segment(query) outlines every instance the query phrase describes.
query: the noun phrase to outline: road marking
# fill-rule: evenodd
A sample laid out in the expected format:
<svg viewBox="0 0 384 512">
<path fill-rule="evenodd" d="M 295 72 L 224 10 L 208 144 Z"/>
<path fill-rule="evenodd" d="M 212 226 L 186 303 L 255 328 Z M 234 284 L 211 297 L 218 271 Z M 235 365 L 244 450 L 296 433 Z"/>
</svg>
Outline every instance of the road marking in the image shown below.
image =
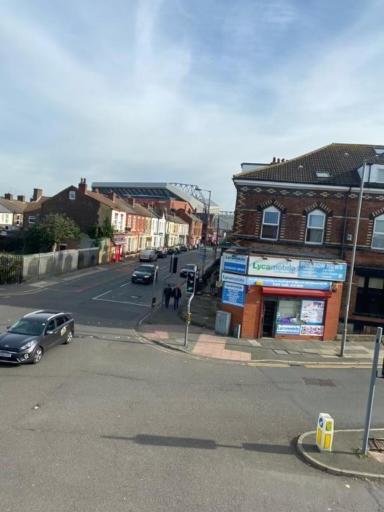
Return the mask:
<svg viewBox="0 0 384 512">
<path fill-rule="evenodd" d="M 98 297 L 92 299 L 92 300 L 109 302 L 116 303 L 133 305 L 143 307 L 150 308 L 151 306 L 151 305 L 135 302 L 126 301 L 122 301 L 110 299 L 96 298 Z"/>
<path fill-rule="evenodd" d="M 128 283 L 125 283 L 121 285 L 120 284 L 120 288 L 124 287 L 130 284 L 130 282 L 126 282 Z"/>
<path fill-rule="evenodd" d="M 101 297 L 107 294 L 112 292 L 112 288 L 111 290 L 105 292 L 99 295 L 92 298 L 92 300 L 97 300 Z"/>
</svg>

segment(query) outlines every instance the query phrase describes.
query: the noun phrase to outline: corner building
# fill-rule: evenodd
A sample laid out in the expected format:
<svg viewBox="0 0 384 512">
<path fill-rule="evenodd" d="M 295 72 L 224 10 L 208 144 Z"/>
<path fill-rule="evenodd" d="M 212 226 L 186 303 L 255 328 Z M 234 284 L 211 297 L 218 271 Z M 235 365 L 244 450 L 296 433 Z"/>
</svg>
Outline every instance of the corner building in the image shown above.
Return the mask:
<svg viewBox="0 0 384 512">
<path fill-rule="evenodd" d="M 332 295 L 321 298 L 326 301 L 323 313 L 326 320 L 332 299 L 332 323 L 343 322 L 345 291 L 342 284 L 346 276 L 342 279 L 329 271 L 332 267 L 341 269 L 346 262 L 348 272 L 352 251 L 361 179 L 365 181 L 358 237 L 349 320 L 349 331 L 368 333 L 373 331 L 384 322 L 384 146 L 360 144 L 341 144 L 335 143 L 290 160 L 274 161 L 270 164 L 245 164 L 242 172 L 233 177 L 237 192 L 233 238 L 239 247 L 237 252 L 248 259 L 245 287 L 244 308 L 224 303 L 223 309 L 237 307 L 232 313 L 234 321 L 242 319 L 243 333 L 249 331 L 247 310 L 252 305 L 255 315 L 259 307 L 262 327 L 254 328 L 252 336 L 271 333 L 268 323 L 273 323 L 272 336 L 290 336 L 281 331 L 279 320 L 289 310 L 299 309 L 292 301 L 297 300 L 284 288 L 291 289 L 303 285 L 302 281 L 311 281 L 331 283 L 330 290 L 317 290 Z M 331 339 L 336 336 L 337 328 L 330 328 L 329 318 L 323 325 L 323 333 L 317 331 L 319 339 Z M 257 277 L 299 281 L 286 287 L 279 281 L 263 281 L 261 286 L 257 281 Z M 259 265 L 259 275 L 255 275 L 254 262 L 260 260 L 271 263 L 271 267 Z M 308 316 L 308 303 L 300 305 L 300 316 Z M 291 259 L 298 268 L 298 273 L 292 270 L 284 271 Z M 304 291 L 303 300 L 315 298 L 314 294 Z M 316 269 L 315 274 L 303 271 L 309 265 Z M 223 297 L 227 288 L 223 278 Z M 268 297 L 277 297 L 278 306 L 272 305 L 276 300 Z M 277 264 L 278 271 L 268 270 Z M 316 290 L 308 287 L 308 282 L 303 290 Z M 281 299 L 283 292 L 288 299 Z M 276 294 L 276 288 L 282 289 Z"/>
</svg>

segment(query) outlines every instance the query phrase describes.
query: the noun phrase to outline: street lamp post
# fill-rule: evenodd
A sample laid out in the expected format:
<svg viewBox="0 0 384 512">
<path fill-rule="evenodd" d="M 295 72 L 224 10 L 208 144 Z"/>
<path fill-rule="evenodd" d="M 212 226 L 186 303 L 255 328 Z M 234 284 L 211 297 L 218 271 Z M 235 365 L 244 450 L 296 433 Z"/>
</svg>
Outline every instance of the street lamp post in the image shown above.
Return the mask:
<svg viewBox="0 0 384 512">
<path fill-rule="evenodd" d="M 348 319 L 349 315 L 351 294 L 352 290 L 353 278 L 355 263 L 357 245 L 361 211 L 364 189 L 365 170 L 366 170 L 367 161 L 368 160 L 364 159 L 363 164 L 363 169 L 361 179 L 358 203 L 355 227 L 354 234 L 352 254 L 350 267 L 346 301 L 345 305 L 344 322 L 343 332 L 342 337 L 340 351 L 340 357 L 344 357 L 345 346 L 347 338 Z"/>
<path fill-rule="evenodd" d="M 200 187 L 195 190 L 201 191 L 208 192 L 208 206 L 206 212 L 206 225 L 204 249 L 202 265 L 202 277 L 204 276 L 206 257 L 206 246 L 208 235 L 208 228 L 210 215 L 211 195 L 211 190 L 203 189 L 202 190 Z"/>
</svg>

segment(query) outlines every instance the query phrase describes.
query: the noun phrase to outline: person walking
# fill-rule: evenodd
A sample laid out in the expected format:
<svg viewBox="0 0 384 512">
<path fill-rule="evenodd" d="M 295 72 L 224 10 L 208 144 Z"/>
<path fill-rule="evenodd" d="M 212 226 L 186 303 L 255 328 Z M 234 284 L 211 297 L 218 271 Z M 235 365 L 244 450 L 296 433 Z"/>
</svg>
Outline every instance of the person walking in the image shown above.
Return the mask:
<svg viewBox="0 0 384 512">
<path fill-rule="evenodd" d="M 169 283 L 165 288 L 164 287 L 163 293 L 165 305 L 166 308 L 170 307 L 169 306 L 170 299 L 172 295 L 172 289 Z"/>
<path fill-rule="evenodd" d="M 181 298 L 182 295 L 180 287 L 178 285 L 173 289 L 173 293 L 174 305 L 173 303 L 174 310 L 177 310 L 179 307 L 179 302 Z"/>
</svg>

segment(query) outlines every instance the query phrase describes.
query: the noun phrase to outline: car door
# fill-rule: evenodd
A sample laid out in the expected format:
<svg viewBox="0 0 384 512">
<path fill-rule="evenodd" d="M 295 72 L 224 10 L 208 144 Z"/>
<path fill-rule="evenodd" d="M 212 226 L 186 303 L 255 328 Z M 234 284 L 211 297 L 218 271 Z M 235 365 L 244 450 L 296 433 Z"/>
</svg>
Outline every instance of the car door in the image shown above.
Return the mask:
<svg viewBox="0 0 384 512">
<path fill-rule="evenodd" d="M 63 342 L 66 338 L 67 334 L 70 329 L 70 327 L 68 323 L 68 318 L 64 315 L 60 315 L 62 316 L 56 317 L 56 322 L 58 334 L 58 342 Z"/>
<path fill-rule="evenodd" d="M 56 320 L 54 318 L 49 320 L 47 326 L 45 330 L 45 335 L 43 339 L 43 348 L 46 349 L 50 348 L 53 345 L 57 342 L 58 337 L 58 333 L 56 324 Z"/>
</svg>

